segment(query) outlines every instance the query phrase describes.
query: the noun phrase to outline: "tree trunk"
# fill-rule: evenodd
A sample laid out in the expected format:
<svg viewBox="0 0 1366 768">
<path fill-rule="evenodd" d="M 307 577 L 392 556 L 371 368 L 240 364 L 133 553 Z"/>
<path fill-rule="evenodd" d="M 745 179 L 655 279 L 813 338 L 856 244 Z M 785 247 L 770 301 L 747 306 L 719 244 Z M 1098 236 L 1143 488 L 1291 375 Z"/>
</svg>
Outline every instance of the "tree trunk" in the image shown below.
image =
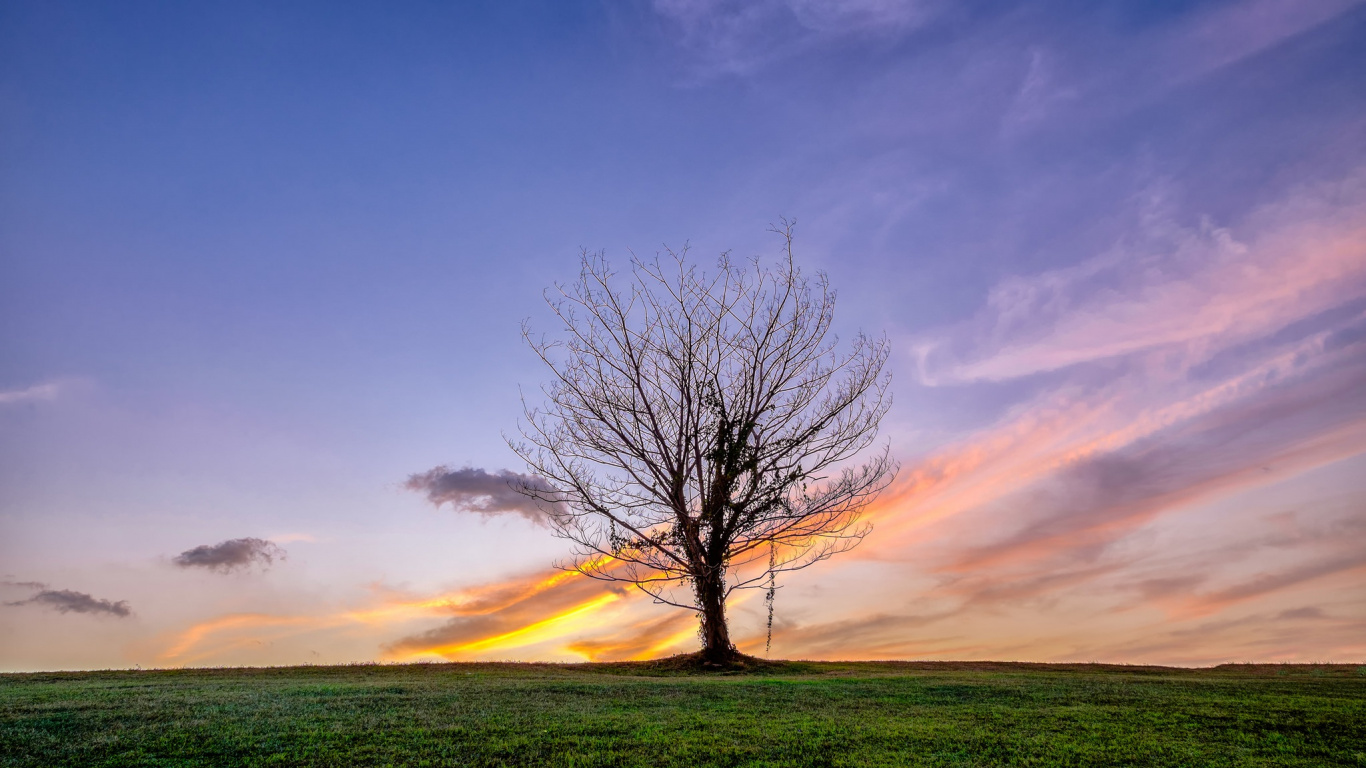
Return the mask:
<svg viewBox="0 0 1366 768">
<path fill-rule="evenodd" d="M 717 664 L 731 664 L 739 655 L 731 642 L 725 613 L 724 584 L 721 577 L 717 577 L 696 580 L 696 590 L 701 617 L 702 657 L 705 662 Z M 720 568 L 715 573 L 725 573 Z"/>
</svg>

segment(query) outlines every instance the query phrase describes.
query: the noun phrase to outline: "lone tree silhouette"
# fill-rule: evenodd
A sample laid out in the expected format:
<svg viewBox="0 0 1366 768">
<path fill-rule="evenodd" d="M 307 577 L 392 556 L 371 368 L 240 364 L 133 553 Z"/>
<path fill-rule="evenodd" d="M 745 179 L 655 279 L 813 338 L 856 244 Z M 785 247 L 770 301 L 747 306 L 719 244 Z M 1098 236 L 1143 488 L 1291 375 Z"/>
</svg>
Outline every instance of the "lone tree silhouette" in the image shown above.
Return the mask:
<svg viewBox="0 0 1366 768">
<path fill-rule="evenodd" d="M 538 478 L 516 486 L 545 509 L 555 532 L 577 544 L 571 561 L 559 565 L 593 578 L 633 584 L 659 602 L 699 613 L 703 662 L 728 665 L 739 658 L 727 627 L 726 600 L 736 589 L 767 589 L 770 637 L 776 574 L 803 568 L 855 547 L 871 528 L 859 514 L 892 480 L 897 469 L 886 448 L 859 467 L 848 463 L 872 442 L 890 404 L 887 341 L 858 334 L 843 355 L 831 331 L 835 294 L 822 272 L 809 281 L 793 263 L 791 222 L 773 230 L 784 239 L 784 255 L 773 268 L 756 259 L 741 264 L 723 254 L 715 271 L 706 273 L 690 263 L 686 248 L 648 261 L 631 258 L 629 275 L 616 274 L 601 253 L 584 252 L 578 281 L 546 291 L 546 301 L 565 328 L 562 338 L 537 337 L 524 323 L 523 337 L 552 373 L 542 407 L 526 405 L 520 440 L 508 440 Z"/>
</svg>

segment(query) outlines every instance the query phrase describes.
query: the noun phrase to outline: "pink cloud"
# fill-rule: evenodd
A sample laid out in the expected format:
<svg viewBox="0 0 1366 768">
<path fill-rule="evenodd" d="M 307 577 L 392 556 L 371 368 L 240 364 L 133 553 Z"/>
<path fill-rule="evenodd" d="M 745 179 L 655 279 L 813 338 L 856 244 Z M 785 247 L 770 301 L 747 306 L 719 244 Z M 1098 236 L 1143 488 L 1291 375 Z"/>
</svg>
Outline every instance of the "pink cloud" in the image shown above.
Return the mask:
<svg viewBox="0 0 1366 768">
<path fill-rule="evenodd" d="M 1197 228 L 1176 227 L 1164 215 L 1149 223 L 1143 244 L 1120 244 L 1109 252 L 1069 268 L 1005 280 L 990 292 L 984 309 L 972 320 L 941 335 L 930 335 L 913 343 L 923 382 L 934 386 L 982 380 L 999 381 L 1142 353 L 1165 353 L 1161 363 L 1181 372 L 1234 345 L 1266 335 L 1297 321 L 1366 295 L 1366 173 L 1356 173 L 1340 183 L 1302 189 L 1289 200 L 1254 212 L 1240 229 L 1246 235 L 1205 223 Z"/>
</svg>

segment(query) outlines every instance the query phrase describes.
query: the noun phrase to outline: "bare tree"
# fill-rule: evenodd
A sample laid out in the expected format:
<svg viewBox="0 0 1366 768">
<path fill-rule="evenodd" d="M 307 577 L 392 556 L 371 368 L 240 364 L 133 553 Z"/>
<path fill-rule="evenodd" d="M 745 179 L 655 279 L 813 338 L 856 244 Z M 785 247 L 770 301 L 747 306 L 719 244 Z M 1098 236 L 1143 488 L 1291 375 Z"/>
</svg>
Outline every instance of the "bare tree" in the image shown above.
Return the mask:
<svg viewBox="0 0 1366 768">
<path fill-rule="evenodd" d="M 527 406 L 521 440 L 508 441 L 539 479 L 521 484 L 519 490 L 539 501 L 557 533 L 577 544 L 572 562 L 560 565 L 594 578 L 631 583 L 658 601 L 699 613 L 704 661 L 725 664 L 738 658 L 727 626 L 726 601 L 736 589 L 765 588 L 771 606 L 776 574 L 803 568 L 854 547 L 870 530 L 859 514 L 894 477 L 896 467 L 885 448 L 860 467 L 848 463 L 872 442 L 890 403 L 887 340 L 855 335 L 850 351 L 840 355 L 831 327 L 835 295 L 823 273 L 808 281 L 792 262 L 792 224 L 783 221 L 784 255 L 772 269 L 758 259 L 741 264 L 723 254 L 715 272 L 703 272 L 689 262 L 686 249 L 647 261 L 631 259 L 629 276 L 616 275 L 601 254 L 583 253 L 579 281 L 547 291 L 547 302 L 564 327 L 563 338 L 535 337 L 524 324 L 524 338 L 554 375 L 543 389 L 548 402 L 539 407 Z"/>
</svg>

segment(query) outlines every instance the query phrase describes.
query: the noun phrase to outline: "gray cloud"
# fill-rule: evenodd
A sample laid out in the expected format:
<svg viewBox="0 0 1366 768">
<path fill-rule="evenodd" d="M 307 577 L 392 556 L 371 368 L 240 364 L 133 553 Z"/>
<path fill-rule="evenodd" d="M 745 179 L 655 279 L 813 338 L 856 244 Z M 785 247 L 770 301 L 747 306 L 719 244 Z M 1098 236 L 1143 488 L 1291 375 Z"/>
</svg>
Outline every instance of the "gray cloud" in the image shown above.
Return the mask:
<svg viewBox="0 0 1366 768">
<path fill-rule="evenodd" d="M 1143 598 L 1149 600 L 1168 598 L 1176 596 L 1188 596 L 1207 579 L 1207 575 L 1202 573 L 1194 573 L 1160 578 L 1151 578 L 1140 581 L 1133 585 Z"/>
<path fill-rule="evenodd" d="M 39 590 L 46 589 L 47 584 L 41 582 L 23 581 L 16 581 L 4 580 L 0 582 L 0 586 L 16 587 L 21 588 Z"/>
<path fill-rule="evenodd" d="M 48 607 L 62 613 L 76 613 L 125 617 L 131 615 L 131 611 L 126 600 L 114 602 L 108 600 L 98 599 L 88 594 L 70 590 L 52 590 L 44 589 L 32 597 L 26 600 L 4 603 L 9 606 L 36 605 Z M 31 586 L 37 583 L 28 582 L 19 584 Z"/>
<path fill-rule="evenodd" d="M 286 559 L 286 551 L 270 541 L 249 537 L 224 541 L 215 545 L 201 545 L 185 551 L 173 559 L 173 563 L 182 568 L 190 568 L 195 567 L 224 572 L 247 568 L 256 563 L 267 567 L 277 559 Z"/>
<path fill-rule="evenodd" d="M 1283 610 L 1276 618 L 1281 619 L 1322 619 L 1328 617 L 1319 607 L 1310 606 L 1294 609 Z"/>
<path fill-rule="evenodd" d="M 1314 561 L 1284 571 L 1262 574 L 1249 581 L 1217 592 L 1199 595 L 1199 599 L 1202 604 L 1218 607 L 1250 599 L 1291 587 L 1319 578 L 1361 568 L 1366 565 L 1366 552 L 1354 550 L 1334 557 L 1320 557 Z"/>
<path fill-rule="evenodd" d="M 453 470 L 445 466 L 438 466 L 427 472 L 411 475 L 404 484 L 404 489 L 426 493 L 427 500 L 438 507 L 447 503 L 458 512 L 472 512 L 487 516 L 506 514 L 517 514 L 537 524 L 546 524 L 547 514 L 541 503 L 519 492 L 516 487 L 522 486 L 540 489 L 549 489 L 541 478 L 505 470 L 493 473 L 478 468 L 468 467 Z"/>
<path fill-rule="evenodd" d="M 930 646 L 947 638 L 929 639 L 915 635 L 917 630 L 950 618 L 960 612 L 955 610 L 919 615 L 878 613 L 863 617 L 806 625 L 775 619 L 773 638 L 775 645 L 780 645 L 784 653 L 797 657 L 841 657 L 851 648 L 857 648 L 861 653 L 884 654 L 890 657 L 922 653 Z M 756 646 L 763 642 L 762 635 L 747 639 Z"/>
<path fill-rule="evenodd" d="M 1207 621 L 1116 642 L 1077 646 L 1070 655 L 1079 658 L 1103 658 L 1122 659 L 1132 663 L 1156 657 L 1166 663 L 1199 666 L 1272 657 L 1293 648 L 1298 660 L 1338 658 L 1336 648 L 1353 645 L 1366 629 L 1366 623 L 1358 619 L 1334 620 L 1327 616 L 1297 611 L 1285 611 L 1278 614 L 1257 613 L 1236 618 Z M 1193 637 L 1209 643 L 1198 651 L 1190 645 Z"/>
</svg>

